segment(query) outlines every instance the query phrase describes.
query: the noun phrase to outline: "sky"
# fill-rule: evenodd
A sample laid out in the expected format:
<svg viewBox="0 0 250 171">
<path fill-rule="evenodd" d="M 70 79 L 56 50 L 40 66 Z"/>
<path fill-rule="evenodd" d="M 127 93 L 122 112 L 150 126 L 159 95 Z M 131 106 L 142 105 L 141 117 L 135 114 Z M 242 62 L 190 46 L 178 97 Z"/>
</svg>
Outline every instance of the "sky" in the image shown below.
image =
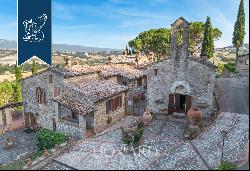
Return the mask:
<svg viewBox="0 0 250 171">
<path fill-rule="evenodd" d="M 140 32 L 155 28 L 170 28 L 171 24 L 182 15 L 188 22 L 201 21 L 205 22 L 207 16 L 210 16 L 213 27 L 218 27 L 222 32 L 222 38 L 214 43 L 216 47 L 224 47 L 232 44 L 232 35 L 237 15 L 238 7 L 241 0 L 155 0 L 52 0 L 52 39 L 53 43 L 80 45 L 95 47 L 100 47 L 124 49 L 128 41 L 136 37 Z M 16 0 L 0 0 L 0 39 L 15 40 L 17 36 L 16 7 Z M 249 4 L 248 0 L 245 0 L 245 10 L 246 20 L 245 24 L 246 28 L 245 43 L 249 43 Z"/>
</svg>

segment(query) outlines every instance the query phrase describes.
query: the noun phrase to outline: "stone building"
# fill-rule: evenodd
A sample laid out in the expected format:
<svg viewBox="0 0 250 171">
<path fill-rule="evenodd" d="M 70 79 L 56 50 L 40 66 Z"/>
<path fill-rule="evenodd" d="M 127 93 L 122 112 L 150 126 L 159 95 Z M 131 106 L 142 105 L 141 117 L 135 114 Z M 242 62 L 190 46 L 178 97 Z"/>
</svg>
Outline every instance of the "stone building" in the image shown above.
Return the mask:
<svg viewBox="0 0 250 171">
<path fill-rule="evenodd" d="M 146 75 L 145 68 L 140 68 L 133 66 L 132 66 L 125 64 L 108 64 L 110 65 L 92 66 L 87 65 L 85 66 L 75 65 L 70 68 L 70 70 L 84 73 L 85 72 L 93 71 L 98 73 L 99 79 L 102 80 L 107 80 L 112 81 L 120 85 L 123 85 L 128 86 L 128 90 L 126 94 L 126 114 L 141 115 L 144 111 L 144 109 L 146 104 L 145 100 L 146 96 L 147 80 Z"/>
<path fill-rule="evenodd" d="M 89 132 L 94 133 L 98 133 L 107 128 L 120 119 L 125 115 L 125 103 L 124 101 L 125 93 L 129 87 L 121 85 L 114 82 L 106 80 L 100 80 L 98 74 L 95 72 L 76 72 L 61 68 L 48 68 L 48 69 L 26 78 L 22 82 L 22 87 L 23 105 L 25 126 L 35 129 L 40 127 L 62 132 L 73 137 L 84 138 Z"/>
<path fill-rule="evenodd" d="M 15 103 L 11 103 L 4 105 L 0 107 L 0 135 L 4 133 L 6 131 L 12 131 L 15 126 L 14 124 L 13 126 L 13 113 L 15 112 L 14 108 L 20 106 L 22 106 L 22 102 L 17 102 Z"/>
<path fill-rule="evenodd" d="M 247 54 L 241 55 L 240 54 L 238 59 L 237 62 L 236 67 L 236 71 L 240 72 L 239 73 L 239 74 L 244 75 L 249 75 L 249 53 Z"/>
<path fill-rule="evenodd" d="M 198 107 L 205 114 L 209 113 L 213 107 L 213 95 L 215 76 L 215 66 L 204 57 L 196 57 L 190 56 L 190 53 L 188 52 L 189 34 L 189 24 L 184 18 L 180 17 L 171 26 L 171 58 L 148 66 L 147 71 L 147 86 L 148 106 L 149 110 L 155 113 L 160 113 L 171 114 L 175 112 L 186 113 L 188 109 L 192 106 Z"/>
</svg>

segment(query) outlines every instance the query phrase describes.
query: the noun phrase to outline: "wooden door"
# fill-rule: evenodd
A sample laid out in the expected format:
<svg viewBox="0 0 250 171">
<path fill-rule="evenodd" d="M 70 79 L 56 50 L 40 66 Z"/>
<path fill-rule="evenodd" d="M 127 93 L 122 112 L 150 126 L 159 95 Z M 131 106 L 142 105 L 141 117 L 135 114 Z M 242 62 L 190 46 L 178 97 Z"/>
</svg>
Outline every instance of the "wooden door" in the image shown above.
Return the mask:
<svg viewBox="0 0 250 171">
<path fill-rule="evenodd" d="M 168 114 L 172 114 L 173 113 L 175 109 L 174 104 L 174 94 L 169 94 L 169 98 L 168 107 Z"/>
<path fill-rule="evenodd" d="M 24 124 L 27 129 L 30 125 L 29 124 L 29 113 L 24 113 Z"/>
<path fill-rule="evenodd" d="M 187 94 L 186 99 L 186 108 L 185 112 L 187 115 L 187 111 L 192 107 L 192 96 L 188 96 Z"/>
<path fill-rule="evenodd" d="M 33 128 L 34 130 L 36 128 L 37 124 L 36 123 L 36 119 L 33 113 L 30 113 L 31 125 Z"/>
</svg>

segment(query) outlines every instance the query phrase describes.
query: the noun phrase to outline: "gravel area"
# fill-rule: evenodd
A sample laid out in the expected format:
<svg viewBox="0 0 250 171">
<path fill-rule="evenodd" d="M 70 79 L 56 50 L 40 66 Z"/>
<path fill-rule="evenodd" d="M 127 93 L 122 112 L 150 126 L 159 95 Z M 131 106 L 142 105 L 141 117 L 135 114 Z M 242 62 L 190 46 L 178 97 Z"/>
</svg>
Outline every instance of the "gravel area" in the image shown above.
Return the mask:
<svg viewBox="0 0 250 171">
<path fill-rule="evenodd" d="M 22 131 L 25 129 L 21 129 L 14 131 L 10 131 L 6 132 L 0 136 L 0 164 L 6 163 L 14 160 L 19 158 L 19 156 L 24 155 L 28 153 L 31 153 L 37 150 L 34 133 L 26 133 Z M 5 149 L 4 147 L 7 137 L 13 137 L 14 139 L 14 147 L 10 149 Z"/>
<path fill-rule="evenodd" d="M 215 122 L 194 140 L 190 141 L 184 141 L 181 139 L 184 129 L 185 124 L 175 122 L 166 120 L 154 120 L 151 125 L 152 126 L 145 129 L 144 142 L 140 149 L 136 154 L 134 151 L 123 153 L 124 146 L 116 139 L 121 135 L 117 128 L 94 139 L 88 140 L 84 140 L 71 151 L 55 159 L 57 161 L 45 167 L 52 169 L 62 168 L 66 166 L 73 168 L 82 170 L 87 169 L 106 169 L 113 170 L 136 169 L 143 169 L 156 170 L 160 169 L 195 170 L 205 169 L 206 170 L 217 167 L 220 161 L 221 147 L 221 137 L 220 130 L 231 130 L 225 141 L 225 152 L 224 159 L 231 161 L 238 161 L 243 159 L 246 155 L 245 149 L 247 141 L 249 140 L 248 134 L 249 122 L 247 115 L 243 115 L 232 113 L 221 113 Z M 237 121 L 235 127 L 231 126 Z"/>
</svg>

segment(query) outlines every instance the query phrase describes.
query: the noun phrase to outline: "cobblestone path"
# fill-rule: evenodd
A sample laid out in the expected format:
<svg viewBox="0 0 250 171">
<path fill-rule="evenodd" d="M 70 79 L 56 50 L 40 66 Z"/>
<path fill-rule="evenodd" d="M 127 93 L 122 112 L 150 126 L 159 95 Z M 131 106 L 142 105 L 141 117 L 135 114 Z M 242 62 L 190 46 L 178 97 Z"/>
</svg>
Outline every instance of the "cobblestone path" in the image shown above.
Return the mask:
<svg viewBox="0 0 250 171">
<path fill-rule="evenodd" d="M 195 170 L 215 168 L 220 163 L 221 147 L 221 130 L 230 130 L 230 131 L 225 140 L 224 160 L 235 161 L 233 162 L 244 160 L 246 153 L 245 147 L 249 139 L 248 135 L 249 119 L 247 115 L 243 115 L 228 113 L 221 113 L 218 119 L 208 128 L 194 140 L 190 141 L 183 141 L 182 138 L 185 124 L 172 122 L 167 120 L 153 120 L 151 127 L 145 129 L 144 140 L 143 144 L 137 153 L 132 151 L 126 153 L 123 152 L 126 148 L 120 144 L 121 132 L 119 129 L 114 129 L 93 139 L 87 140 L 83 140 L 81 144 L 76 146 L 73 150 L 55 159 L 55 161 L 46 166 L 45 169 L 59 169 L 66 170 L 72 168 L 81 170 L 88 169 L 120 169 L 146 169 L 150 170 L 167 169 L 183 169 L 188 170 L 195 169 Z"/>
</svg>

